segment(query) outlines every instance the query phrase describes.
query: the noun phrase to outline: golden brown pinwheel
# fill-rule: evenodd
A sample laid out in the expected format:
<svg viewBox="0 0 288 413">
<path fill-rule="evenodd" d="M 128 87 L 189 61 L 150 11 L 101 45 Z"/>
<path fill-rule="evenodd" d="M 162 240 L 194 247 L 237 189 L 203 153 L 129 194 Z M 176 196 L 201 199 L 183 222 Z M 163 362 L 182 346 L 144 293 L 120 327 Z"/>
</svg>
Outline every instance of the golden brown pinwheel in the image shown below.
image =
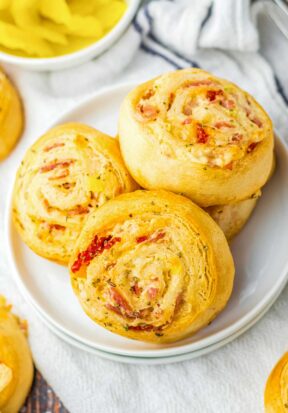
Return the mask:
<svg viewBox="0 0 288 413">
<path fill-rule="evenodd" d="M 23 109 L 19 94 L 6 75 L 0 68 L 0 160 L 4 159 L 11 151 L 17 142 L 23 130 L 24 120 Z"/>
<path fill-rule="evenodd" d="M 70 123 L 53 128 L 38 140 L 27 152 L 18 171 L 14 187 L 13 202 L 13 218 L 17 229 L 25 242 L 33 251 L 42 256 L 60 263 L 67 263 L 71 255 L 75 243 L 88 213 L 112 198 L 122 193 L 134 190 L 137 186 L 130 176 L 122 160 L 118 144 L 116 140 L 90 127 L 75 123 Z"/>
<path fill-rule="evenodd" d="M 27 340 L 25 336 L 25 324 L 20 321 L 15 315 L 11 313 L 11 306 L 7 305 L 4 298 L 0 295 L 0 409 L 1 413 L 14 413 L 18 412 L 24 403 L 32 383 L 33 375 L 33 364 L 31 355 Z"/>
<path fill-rule="evenodd" d="M 202 207 L 231 204 L 248 199 L 266 183 L 272 167 L 273 159 L 273 133 L 271 119 L 253 97 L 231 82 L 218 78 L 204 70 L 190 68 L 165 74 L 138 86 L 128 94 L 121 107 L 119 121 L 119 137 L 121 149 L 125 162 L 134 179 L 145 189 L 164 189 L 184 194 Z"/>
<path fill-rule="evenodd" d="M 91 319 L 111 331 L 130 338 L 158 343 L 175 341 L 190 335 L 208 324 L 225 307 L 232 290 L 234 274 L 233 258 L 223 232 L 208 214 L 187 198 L 165 191 L 137 191 L 130 194 L 124 194 L 108 202 L 96 211 L 90 214 L 79 237 L 69 265 L 73 288 L 83 308 Z"/>
<path fill-rule="evenodd" d="M 288 413 L 288 352 L 283 355 L 283 356 L 278 362 L 272 371 L 270 375 L 266 384 L 265 395 L 265 413 Z"/>
<path fill-rule="evenodd" d="M 246 223 L 250 217 L 255 207 L 256 207 L 257 201 L 260 196 L 260 190 L 258 193 L 254 194 L 251 198 L 232 204 L 212 206 L 205 209 L 209 214 L 222 229 L 226 237 L 229 241 L 239 233 Z"/>
</svg>

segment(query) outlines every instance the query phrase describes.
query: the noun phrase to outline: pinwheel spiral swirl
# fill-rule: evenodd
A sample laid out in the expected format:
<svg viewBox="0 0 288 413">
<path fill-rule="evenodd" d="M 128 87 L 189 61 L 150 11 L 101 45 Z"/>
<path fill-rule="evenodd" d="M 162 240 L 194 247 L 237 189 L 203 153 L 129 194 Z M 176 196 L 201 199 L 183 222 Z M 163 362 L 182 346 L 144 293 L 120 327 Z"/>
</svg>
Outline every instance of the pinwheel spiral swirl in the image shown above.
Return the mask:
<svg viewBox="0 0 288 413">
<path fill-rule="evenodd" d="M 140 85 L 130 92 L 121 106 L 119 122 L 119 137 L 121 149 L 125 162 L 134 179 L 145 189 L 164 189 L 183 194 L 203 207 L 233 203 L 247 199 L 266 183 L 272 166 L 273 158 L 273 136 L 271 120 L 255 99 L 235 85 L 200 69 L 186 69 L 165 74 L 157 78 Z"/>
<path fill-rule="evenodd" d="M 231 293 L 234 274 L 233 260 L 223 232 L 203 210 L 184 197 L 163 191 L 137 191 L 133 193 L 122 195 L 110 201 L 90 215 L 81 233 L 69 265 L 73 288 L 87 314 L 95 321 L 109 330 L 128 337 L 151 342 L 165 342 L 174 341 L 192 334 L 209 323 L 224 307 Z"/>
<path fill-rule="evenodd" d="M 14 189 L 13 202 L 13 217 L 17 228 L 26 244 L 38 254 L 61 263 L 67 263 L 69 259 L 77 238 L 88 213 L 110 199 L 122 193 L 134 190 L 137 186 L 129 175 L 122 160 L 117 141 L 109 136 L 103 134 L 92 128 L 79 124 L 66 124 L 52 129 L 35 143 L 28 151 L 18 171 Z"/>
</svg>

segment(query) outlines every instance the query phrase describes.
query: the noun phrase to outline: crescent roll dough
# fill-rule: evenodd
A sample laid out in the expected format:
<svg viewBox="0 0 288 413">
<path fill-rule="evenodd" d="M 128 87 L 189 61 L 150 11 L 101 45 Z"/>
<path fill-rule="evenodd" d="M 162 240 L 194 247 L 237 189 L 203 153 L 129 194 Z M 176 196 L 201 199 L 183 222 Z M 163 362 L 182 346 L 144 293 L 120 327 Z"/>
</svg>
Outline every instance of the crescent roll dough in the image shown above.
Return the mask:
<svg viewBox="0 0 288 413">
<path fill-rule="evenodd" d="M 207 213 L 188 199 L 178 195 L 164 191 L 137 191 L 130 194 L 124 194 L 108 202 L 90 215 L 79 237 L 69 265 L 73 288 L 85 312 L 97 323 L 111 331 L 130 338 L 152 342 L 171 342 L 188 336 L 207 325 L 225 307 L 232 290 L 234 274 L 233 258 L 223 232 Z"/>
<path fill-rule="evenodd" d="M 17 91 L 3 71 L 0 68 L 0 139 L 0 160 L 6 157 L 11 151 L 17 142 L 23 130 L 24 119 L 21 101 L 19 95 Z"/>
<path fill-rule="evenodd" d="M 145 189 L 164 189 L 183 194 L 190 198 L 202 207 L 234 203 L 248 198 L 266 183 L 272 166 L 273 158 L 273 136 L 271 120 L 264 110 L 249 94 L 230 82 L 216 77 L 202 70 L 192 68 L 168 73 L 138 86 L 128 94 L 121 107 L 119 121 L 119 137 L 121 149 L 125 162 L 134 179 Z"/>
<path fill-rule="evenodd" d="M 20 320 L 10 312 L 10 306 L 7 306 L 4 298 L 0 296 L 0 409 L 1 413 L 14 413 L 18 412 L 24 403 L 31 386 L 33 377 L 33 364 L 31 355 L 25 335 L 21 326 Z"/>
<path fill-rule="evenodd" d="M 270 375 L 266 384 L 265 395 L 265 413 L 288 413 L 288 352 L 286 352 L 274 368 Z"/>
<path fill-rule="evenodd" d="M 44 257 L 64 264 L 68 262 L 75 243 L 87 214 L 107 201 L 122 193 L 134 190 L 137 186 L 129 175 L 121 157 L 118 144 L 116 140 L 90 127 L 80 124 L 72 123 L 56 127 L 48 132 L 37 141 L 27 152 L 18 171 L 14 187 L 13 202 L 13 217 L 16 227 L 26 244 L 35 252 Z"/>
<path fill-rule="evenodd" d="M 232 204 L 213 206 L 206 208 L 206 210 L 209 214 L 222 229 L 227 239 L 230 240 L 238 234 L 245 225 L 257 204 L 258 194 L 254 197 Z"/>
</svg>

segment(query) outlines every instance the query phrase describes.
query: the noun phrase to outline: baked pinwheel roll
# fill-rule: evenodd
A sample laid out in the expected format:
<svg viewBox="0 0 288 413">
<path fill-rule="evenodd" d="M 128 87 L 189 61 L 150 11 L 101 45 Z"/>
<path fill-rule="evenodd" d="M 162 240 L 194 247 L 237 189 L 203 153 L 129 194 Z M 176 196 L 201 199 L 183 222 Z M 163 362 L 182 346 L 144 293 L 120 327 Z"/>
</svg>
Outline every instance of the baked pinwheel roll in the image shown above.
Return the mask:
<svg viewBox="0 0 288 413">
<path fill-rule="evenodd" d="M 111 331 L 130 338 L 153 342 L 170 342 L 178 340 L 194 333 L 211 322 L 226 305 L 232 290 L 234 274 L 233 258 L 223 232 L 208 214 L 188 199 L 178 195 L 164 191 L 137 191 L 130 194 L 124 194 L 108 202 L 89 216 L 79 237 L 69 265 L 73 288 L 83 308 L 91 319 Z"/>
<path fill-rule="evenodd" d="M 4 298 L 0 296 L 0 409 L 1 413 L 14 413 L 18 412 L 24 403 L 31 386 L 33 377 L 33 364 L 30 351 L 25 334 L 25 324 L 20 321 L 16 316 L 11 313 L 11 306 L 8 306 Z"/>
<path fill-rule="evenodd" d="M 252 213 L 255 207 L 256 207 L 257 201 L 261 194 L 259 190 L 258 193 L 254 194 L 251 198 L 232 204 L 213 206 L 206 208 L 206 210 L 209 214 L 222 229 L 227 239 L 230 240 L 238 234 L 245 225 Z"/>
<path fill-rule="evenodd" d="M 257 204 L 258 199 L 261 197 L 261 188 L 256 193 L 252 194 L 249 199 L 243 200 L 238 202 L 225 205 L 220 205 L 212 206 L 205 208 L 205 209 L 221 228 L 229 241 L 239 233 L 243 228 L 249 219 Z M 274 154 L 273 159 L 272 168 L 269 175 L 268 180 L 271 178 L 275 170 L 276 164 L 276 159 Z"/>
<path fill-rule="evenodd" d="M 119 137 L 121 149 L 125 162 L 134 179 L 145 189 L 164 189 L 185 195 L 203 207 L 233 203 L 247 199 L 266 183 L 270 172 L 273 160 L 273 140 L 272 124 L 270 118 L 254 98 L 231 82 L 218 78 L 203 70 L 191 68 L 168 73 L 138 86 L 128 94 L 121 106 L 119 121 Z"/>
<path fill-rule="evenodd" d="M 88 213 L 112 198 L 122 193 L 134 190 L 137 186 L 130 176 L 122 160 L 118 144 L 116 140 L 90 127 L 75 123 L 70 123 L 53 128 L 38 140 L 27 152 L 18 171 L 14 187 L 13 202 L 13 218 L 17 229 L 25 242 L 33 251 L 42 256 L 60 263 L 68 263 L 76 240 Z"/>
<path fill-rule="evenodd" d="M 270 375 L 266 384 L 265 395 L 265 413 L 288 413 L 288 352 L 283 355 L 283 356 L 278 362 L 272 371 Z"/>
<path fill-rule="evenodd" d="M 11 151 L 17 142 L 23 130 L 24 121 L 23 110 L 20 98 L 18 93 L 16 89 L 12 84 L 4 72 L 0 68 L 0 139 L 0 160 L 6 157 Z"/>
</svg>

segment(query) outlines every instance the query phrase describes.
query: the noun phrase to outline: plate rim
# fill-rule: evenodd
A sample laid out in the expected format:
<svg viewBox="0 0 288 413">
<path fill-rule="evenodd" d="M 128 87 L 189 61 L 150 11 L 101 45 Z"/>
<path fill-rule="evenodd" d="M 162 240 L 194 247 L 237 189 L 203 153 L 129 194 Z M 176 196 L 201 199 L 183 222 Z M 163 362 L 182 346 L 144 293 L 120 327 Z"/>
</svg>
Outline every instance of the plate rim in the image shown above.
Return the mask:
<svg viewBox="0 0 288 413">
<path fill-rule="evenodd" d="M 99 344 L 84 338 L 64 327 L 56 320 L 45 312 L 21 279 L 21 272 L 17 266 L 13 247 L 12 234 L 12 201 L 13 185 L 8 198 L 5 216 L 4 234 L 8 247 L 8 259 L 13 271 L 12 270 L 13 277 L 17 284 L 19 289 L 26 292 L 25 297 L 35 305 L 40 313 L 46 315 L 51 324 L 67 335 L 89 346 L 101 351 L 127 356 L 146 358 L 155 357 L 165 357 L 195 351 L 224 339 L 240 329 L 251 321 L 266 306 L 277 291 L 281 292 L 285 286 L 288 279 L 288 256 L 282 270 L 279 274 L 277 281 L 266 295 L 247 314 L 231 325 L 217 332 L 196 342 L 185 344 L 181 346 L 165 348 L 141 350 L 130 350 L 120 349 L 115 353 L 115 347 Z M 125 94 L 135 86 L 135 82 L 125 82 L 115 86 L 111 86 L 95 93 L 83 99 L 71 108 L 64 112 L 53 122 L 52 122 L 47 130 L 63 122 L 67 117 L 72 115 L 76 111 L 82 110 L 86 105 L 93 104 L 95 100 L 104 99 L 108 97 L 111 93 L 114 94 L 125 90 Z M 276 133 L 275 140 L 275 148 L 285 154 L 286 160 L 288 165 L 288 149 L 285 142 L 279 139 Z M 82 310 L 80 304 L 79 305 L 80 312 Z"/>
<path fill-rule="evenodd" d="M 176 355 L 160 357 L 153 357 L 149 358 L 145 357 L 138 357 L 121 355 L 114 353 L 99 350 L 84 344 L 72 338 L 56 328 L 55 326 L 51 325 L 44 315 L 39 313 L 37 309 L 30 303 L 33 310 L 40 320 L 58 337 L 70 345 L 76 348 L 101 358 L 119 362 L 126 364 L 143 365 L 151 365 L 170 364 L 189 360 L 208 354 L 225 346 L 239 337 L 257 324 L 275 303 L 283 290 L 279 290 L 265 308 L 249 323 L 244 326 L 233 334 L 225 339 L 221 340 L 210 345 L 191 352 Z"/>
</svg>

